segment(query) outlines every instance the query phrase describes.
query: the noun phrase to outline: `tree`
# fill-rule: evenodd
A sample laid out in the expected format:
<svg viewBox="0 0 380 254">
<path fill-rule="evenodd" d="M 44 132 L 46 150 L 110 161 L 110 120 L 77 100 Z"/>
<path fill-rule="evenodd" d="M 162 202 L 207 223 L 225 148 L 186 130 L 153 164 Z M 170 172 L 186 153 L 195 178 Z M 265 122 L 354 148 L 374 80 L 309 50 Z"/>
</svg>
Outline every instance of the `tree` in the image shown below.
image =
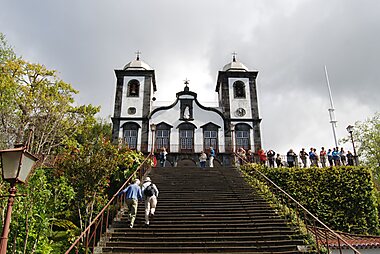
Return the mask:
<svg viewBox="0 0 380 254">
<path fill-rule="evenodd" d="M 70 84 L 66 83 L 59 78 L 55 70 L 50 70 L 40 64 L 30 63 L 20 58 L 16 58 L 11 48 L 7 45 L 2 35 L 0 49 L 1 68 L 0 83 L 0 145 L 4 148 L 10 147 L 16 143 L 27 143 L 29 140 L 29 150 L 33 153 L 39 155 L 43 162 L 46 157 L 54 152 L 56 148 L 63 145 L 76 133 L 82 131 L 78 128 L 84 124 L 92 124 L 96 122 L 95 115 L 101 108 L 90 105 L 73 106 L 74 102 L 73 95 L 79 93 Z M 33 135 L 29 135 L 31 130 Z"/>
<path fill-rule="evenodd" d="M 372 167 L 380 167 L 380 112 L 378 112 L 372 117 L 363 122 L 355 122 L 355 128 L 353 134 L 356 143 L 358 143 L 358 152 L 360 156 L 361 162 Z"/>
<path fill-rule="evenodd" d="M 25 186 L 20 186 L 18 193 L 27 195 L 16 199 L 7 251 L 15 253 L 62 253 L 70 242 L 90 223 L 92 219 L 130 174 L 143 160 L 143 154 L 123 148 L 116 147 L 110 143 L 112 125 L 94 118 L 101 108 L 90 105 L 74 106 L 74 95 L 78 92 L 58 77 L 56 71 L 47 69 L 44 65 L 31 63 L 16 57 L 12 49 L 6 42 L 4 37 L 0 32 L 0 149 L 12 147 L 16 143 L 28 143 L 29 151 L 40 158 L 40 163 L 30 178 L 29 183 Z M 1 199 L 0 204 L 0 221 L 3 221 L 6 208 L 6 199 Z M 0 181 L 0 194 L 6 196 L 10 184 Z M 54 163 L 49 163 L 52 156 Z"/>
<path fill-rule="evenodd" d="M 17 92 L 17 90 L 13 82 L 12 76 L 8 74 L 8 66 L 10 62 L 17 60 L 15 54 L 13 50 L 7 43 L 4 35 L 0 32 L 0 122 L 0 148 L 5 148 L 11 145 L 7 142 L 7 138 L 10 134 L 10 130 L 14 128 L 7 123 L 14 122 L 13 112 L 15 112 L 15 108 L 12 100 Z"/>
<path fill-rule="evenodd" d="M 76 194 L 75 200 L 76 200 L 75 206 L 77 213 L 75 221 L 82 230 L 92 221 L 92 219 L 109 200 L 109 194 L 113 196 L 114 193 L 143 160 L 143 154 L 123 148 L 121 149 L 115 146 L 111 142 L 111 126 L 107 123 L 99 122 L 93 125 L 85 127 L 82 132 L 75 135 L 76 139 L 71 142 L 60 155 L 60 158 L 57 164 L 57 169 L 71 182 Z"/>
<path fill-rule="evenodd" d="M 380 112 L 378 112 L 371 118 L 369 118 L 363 122 L 359 121 L 355 123 L 355 127 L 353 133 L 352 133 L 355 145 L 358 149 L 358 152 L 360 163 L 361 164 L 371 167 L 373 171 L 376 182 L 380 182 Z M 351 138 L 346 138 L 342 140 L 345 142 L 351 142 Z"/>
</svg>

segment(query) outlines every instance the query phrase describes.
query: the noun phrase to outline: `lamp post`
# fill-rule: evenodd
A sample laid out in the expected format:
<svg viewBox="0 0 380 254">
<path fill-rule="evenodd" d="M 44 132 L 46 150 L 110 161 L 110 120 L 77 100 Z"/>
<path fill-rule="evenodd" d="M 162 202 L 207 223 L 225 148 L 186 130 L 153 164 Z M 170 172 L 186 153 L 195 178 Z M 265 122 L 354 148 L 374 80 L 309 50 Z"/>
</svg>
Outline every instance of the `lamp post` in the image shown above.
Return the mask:
<svg viewBox="0 0 380 254">
<path fill-rule="evenodd" d="M 16 183 L 25 183 L 35 163 L 38 159 L 30 153 L 26 151 L 26 147 L 21 147 L 19 148 L 10 149 L 4 150 L 0 150 L 2 170 L 2 176 L 3 180 L 10 183 L 9 196 L 7 206 L 7 211 L 5 216 L 4 221 L 3 229 L 0 242 L 0 254 L 6 254 L 7 248 L 8 237 L 11 219 L 12 208 L 16 194 Z"/>
<path fill-rule="evenodd" d="M 235 130 L 235 125 L 231 123 L 230 126 L 231 134 L 231 138 L 232 152 L 235 153 L 235 143 L 234 145 L 235 141 L 234 139 L 235 137 L 235 132 L 234 134 Z"/>
<path fill-rule="evenodd" d="M 152 154 L 154 153 L 155 139 L 156 125 L 152 123 L 150 126 L 152 134 L 152 141 L 151 154 Z"/>
<path fill-rule="evenodd" d="M 354 126 L 350 125 L 346 127 L 346 129 L 350 135 L 351 140 L 353 148 L 354 156 L 355 165 L 358 165 L 358 160 L 355 146 L 354 142 L 353 135 Z"/>
</svg>

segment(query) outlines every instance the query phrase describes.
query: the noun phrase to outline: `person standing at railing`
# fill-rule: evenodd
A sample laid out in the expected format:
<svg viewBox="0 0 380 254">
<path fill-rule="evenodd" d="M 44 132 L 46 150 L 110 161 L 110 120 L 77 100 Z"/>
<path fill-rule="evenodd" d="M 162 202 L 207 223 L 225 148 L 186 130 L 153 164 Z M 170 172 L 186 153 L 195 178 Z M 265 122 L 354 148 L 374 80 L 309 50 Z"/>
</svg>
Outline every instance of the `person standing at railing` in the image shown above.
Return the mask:
<svg viewBox="0 0 380 254">
<path fill-rule="evenodd" d="M 253 163 L 254 161 L 254 155 L 252 151 L 252 150 L 249 149 L 247 152 L 247 159 L 249 163 Z"/>
<path fill-rule="evenodd" d="M 333 160 L 332 151 L 333 150 L 329 149 L 328 148 L 327 157 L 329 164 L 329 166 L 332 167 L 333 165 Z"/>
<path fill-rule="evenodd" d="M 355 159 L 353 154 L 349 151 L 347 153 L 347 157 L 348 165 L 350 166 L 354 166 L 354 159 Z"/>
<path fill-rule="evenodd" d="M 289 167 L 294 167 L 295 165 L 295 163 L 297 156 L 294 152 L 293 149 L 290 149 L 287 153 L 287 162 Z"/>
<path fill-rule="evenodd" d="M 201 154 L 199 158 L 200 163 L 200 167 L 203 168 L 207 167 L 206 166 L 207 156 L 205 152 L 203 151 L 201 151 Z"/>
<path fill-rule="evenodd" d="M 341 163 L 343 166 L 346 165 L 346 154 L 343 148 L 344 147 L 341 147 L 340 154 Z"/>
<path fill-rule="evenodd" d="M 159 159 L 161 167 L 165 167 L 166 157 L 167 159 L 167 154 L 168 154 L 165 147 L 162 147 L 159 155 Z"/>
<path fill-rule="evenodd" d="M 340 160 L 340 155 L 339 148 L 337 147 L 335 148 L 334 149 L 333 147 L 332 156 L 334 163 L 335 166 L 339 166 L 341 165 Z"/>
<path fill-rule="evenodd" d="M 258 152 L 259 160 L 261 165 L 265 165 L 267 158 L 265 151 L 263 149 L 259 149 Z"/>
<path fill-rule="evenodd" d="M 145 206 L 145 227 L 149 227 L 150 223 L 149 218 L 154 216 L 156 207 L 157 205 L 157 200 L 159 192 L 159 191 L 156 185 L 152 183 L 150 177 L 146 177 L 144 181 L 142 186 L 142 190 Z"/>
<path fill-rule="evenodd" d="M 278 168 L 283 166 L 282 159 L 280 154 L 277 154 L 276 161 L 276 163 Z"/>
<path fill-rule="evenodd" d="M 128 209 L 128 218 L 130 222 L 130 228 L 133 228 L 136 217 L 138 206 L 138 201 L 143 199 L 142 198 L 142 194 L 140 186 L 140 180 L 136 179 L 133 184 L 131 184 L 126 188 L 119 193 L 119 195 L 121 195 L 125 192 L 125 197 Z"/>
<path fill-rule="evenodd" d="M 267 153 L 268 163 L 269 161 L 269 167 L 270 167 L 274 168 L 275 166 L 274 167 L 275 159 L 275 154 L 276 154 L 273 150 L 269 150 Z"/>
<path fill-rule="evenodd" d="M 301 160 L 304 168 L 308 167 L 307 166 L 307 162 L 308 154 L 305 150 L 305 148 L 302 148 L 299 154 Z"/>
<path fill-rule="evenodd" d="M 244 148 L 242 147 L 241 146 L 238 150 L 239 160 L 239 164 L 240 166 L 244 164 L 247 158 L 246 156 L 246 152 Z"/>
<path fill-rule="evenodd" d="M 211 148 L 210 146 L 209 164 L 210 167 L 214 167 L 213 162 L 215 155 L 215 151 L 212 146 Z"/>
<path fill-rule="evenodd" d="M 324 147 L 322 147 L 320 153 L 320 160 L 323 168 L 325 168 L 326 167 L 327 155 L 326 151 Z"/>
<path fill-rule="evenodd" d="M 316 166 L 316 154 L 314 152 L 314 148 L 310 148 L 309 155 L 310 163 L 310 167 L 312 167 Z"/>
</svg>

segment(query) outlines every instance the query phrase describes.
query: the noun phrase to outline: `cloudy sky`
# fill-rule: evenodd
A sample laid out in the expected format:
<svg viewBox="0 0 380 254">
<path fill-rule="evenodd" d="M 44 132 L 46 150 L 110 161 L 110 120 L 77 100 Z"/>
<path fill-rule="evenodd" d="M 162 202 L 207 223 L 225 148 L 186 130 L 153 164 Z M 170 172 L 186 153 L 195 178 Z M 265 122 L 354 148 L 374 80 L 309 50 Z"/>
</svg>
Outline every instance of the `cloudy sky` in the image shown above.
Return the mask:
<svg viewBox="0 0 380 254">
<path fill-rule="evenodd" d="M 324 69 L 327 65 L 337 122 L 337 137 L 342 138 L 347 135 L 346 126 L 364 120 L 380 110 L 379 96 L 380 92 L 380 0 L 331 0 L 327 1 L 313 0 L 166 0 L 118 0 L 108 1 L 82 0 L 50 1 L 46 0 L 26 1 L 4 0 L 0 6 L 0 32 L 4 33 L 17 54 L 32 62 L 38 62 L 58 71 L 61 78 L 80 91 L 77 100 L 79 104 L 102 105 L 101 117 L 108 118 L 112 115 L 115 90 L 115 80 L 114 69 L 120 69 L 134 58 L 137 50 L 142 52 L 141 58 L 155 69 L 158 91 L 156 100 L 167 103 L 175 101 L 175 93 L 183 89 L 183 79 L 190 79 L 190 89 L 198 94 L 199 100 L 207 106 L 216 102 L 215 84 L 218 70 L 231 61 L 231 53 L 237 51 L 237 59 L 253 70 L 260 71 L 257 79 L 263 144 L 264 148 L 284 153 L 291 147 L 297 151 L 302 147 L 333 147 L 334 141 L 328 111 L 330 104 Z M 345 149 L 352 150 L 350 144 L 344 144 Z"/>
</svg>

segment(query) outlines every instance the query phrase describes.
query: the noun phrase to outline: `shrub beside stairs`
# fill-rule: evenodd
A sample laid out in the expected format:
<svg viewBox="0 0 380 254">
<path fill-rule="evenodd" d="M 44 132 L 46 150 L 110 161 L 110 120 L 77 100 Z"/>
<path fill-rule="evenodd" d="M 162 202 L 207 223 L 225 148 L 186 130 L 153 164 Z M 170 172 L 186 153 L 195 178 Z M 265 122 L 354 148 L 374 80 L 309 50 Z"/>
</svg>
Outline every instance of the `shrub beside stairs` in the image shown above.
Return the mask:
<svg viewBox="0 0 380 254">
<path fill-rule="evenodd" d="M 144 228 L 144 204 L 140 201 L 137 217 L 134 228 L 130 229 L 126 214 L 119 220 L 114 222 L 107 238 L 103 240 L 98 250 L 102 253 L 236 253 L 299 253 L 306 247 L 304 242 L 296 229 L 292 228 L 286 220 L 280 217 L 256 191 L 246 183 L 235 168 L 209 168 L 203 169 L 191 167 L 181 168 L 153 168 L 149 175 L 160 190 L 156 214 L 150 222 L 150 228 Z"/>
</svg>

